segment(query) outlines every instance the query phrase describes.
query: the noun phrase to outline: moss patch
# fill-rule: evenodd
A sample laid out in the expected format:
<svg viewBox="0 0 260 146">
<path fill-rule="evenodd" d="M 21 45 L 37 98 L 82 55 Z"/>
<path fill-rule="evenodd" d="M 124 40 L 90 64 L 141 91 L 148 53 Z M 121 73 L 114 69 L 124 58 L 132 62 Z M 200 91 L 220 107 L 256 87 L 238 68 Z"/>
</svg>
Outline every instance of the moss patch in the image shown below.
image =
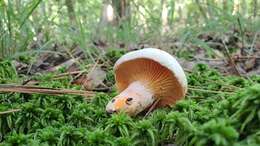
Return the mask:
<svg viewBox="0 0 260 146">
<path fill-rule="evenodd" d="M 0 111 L 19 108 L 23 110 L 9 114 L 0 115 L 0 140 L 2 145 L 156 145 L 172 143 L 179 145 L 217 145 L 222 146 L 239 145 L 258 145 L 260 142 L 259 131 L 260 133 L 260 76 L 254 76 L 249 80 L 240 77 L 230 76 L 225 76 L 203 64 L 198 64 L 188 76 L 188 79 L 190 88 L 185 100 L 179 101 L 174 107 L 159 109 L 146 118 L 139 116 L 132 118 L 122 113 L 110 116 L 105 113 L 105 104 L 116 94 L 114 91 L 109 93 L 97 93 L 90 102 L 79 96 L 66 95 L 60 96 L 19 94 L 15 93 L 0 94 Z M 69 84 L 69 79 L 56 80 L 52 80 L 52 74 L 37 77 L 40 82 L 40 86 L 78 89 L 80 87 Z M 5 70 L 0 73 L 1 83 L 8 83 L 17 80 L 17 76 L 10 63 L 6 62 L 0 62 L 0 69 Z M 107 77 L 110 82 L 114 82 L 110 72 Z"/>
</svg>

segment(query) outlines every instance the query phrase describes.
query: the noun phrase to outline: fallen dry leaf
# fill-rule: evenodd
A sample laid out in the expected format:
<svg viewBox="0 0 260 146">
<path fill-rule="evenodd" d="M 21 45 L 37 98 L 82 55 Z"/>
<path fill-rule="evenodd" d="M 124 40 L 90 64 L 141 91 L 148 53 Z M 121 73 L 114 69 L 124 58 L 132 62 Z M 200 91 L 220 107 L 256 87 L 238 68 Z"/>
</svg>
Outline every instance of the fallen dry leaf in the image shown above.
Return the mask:
<svg viewBox="0 0 260 146">
<path fill-rule="evenodd" d="M 256 63 L 256 59 L 255 58 L 251 58 L 247 60 L 246 60 L 244 64 L 244 68 L 246 72 L 247 70 L 247 72 L 251 70 L 255 67 Z"/>
<path fill-rule="evenodd" d="M 84 86 L 85 89 L 90 90 L 94 89 L 103 84 L 104 79 L 105 81 L 106 76 L 106 72 L 99 67 L 95 67 L 91 72 L 86 75 L 86 74 L 80 76 L 80 77 L 73 81 L 74 84 L 80 85 Z"/>
</svg>

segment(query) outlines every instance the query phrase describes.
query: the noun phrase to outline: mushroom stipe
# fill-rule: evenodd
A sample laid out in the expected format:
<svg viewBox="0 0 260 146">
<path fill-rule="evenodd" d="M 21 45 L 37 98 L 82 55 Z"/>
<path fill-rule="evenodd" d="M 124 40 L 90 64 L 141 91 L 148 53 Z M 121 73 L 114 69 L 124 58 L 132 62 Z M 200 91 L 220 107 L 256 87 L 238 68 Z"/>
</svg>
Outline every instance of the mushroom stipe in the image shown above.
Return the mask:
<svg viewBox="0 0 260 146">
<path fill-rule="evenodd" d="M 119 58 L 115 64 L 114 69 L 116 82 L 116 86 L 119 93 L 120 94 L 115 97 L 107 104 L 106 109 L 107 113 L 114 113 L 122 111 L 126 112 L 129 116 L 134 116 L 141 112 L 150 107 L 147 114 L 156 108 L 165 106 L 175 104 L 177 100 L 183 99 L 187 91 L 187 80 L 184 71 L 180 65 L 173 56 L 164 51 L 158 49 L 152 48 L 147 48 L 141 50 L 133 51 L 126 54 Z M 128 100 L 131 98 L 131 101 Z"/>
</svg>

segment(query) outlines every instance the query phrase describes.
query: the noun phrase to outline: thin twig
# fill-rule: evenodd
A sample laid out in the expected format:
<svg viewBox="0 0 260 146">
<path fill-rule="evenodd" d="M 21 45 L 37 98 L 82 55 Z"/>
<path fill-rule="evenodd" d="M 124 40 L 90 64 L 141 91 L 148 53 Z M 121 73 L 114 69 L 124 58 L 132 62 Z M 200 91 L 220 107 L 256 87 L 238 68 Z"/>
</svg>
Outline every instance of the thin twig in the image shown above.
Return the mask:
<svg viewBox="0 0 260 146">
<path fill-rule="evenodd" d="M 217 59 L 207 58 L 195 57 L 196 59 L 206 61 L 224 61 L 224 59 Z"/>
<path fill-rule="evenodd" d="M 11 110 L 0 112 L 0 115 L 2 115 L 16 112 L 21 111 L 21 109 L 11 109 Z"/>
<path fill-rule="evenodd" d="M 233 92 L 229 92 L 219 91 L 210 90 L 197 88 L 191 87 L 189 87 L 188 90 L 196 91 L 203 92 L 211 93 L 222 94 L 222 93 L 229 94 L 235 94 Z"/>
<path fill-rule="evenodd" d="M 237 19 L 240 31 L 240 34 L 242 38 L 242 50 L 241 48 L 242 51 L 242 55 L 244 52 L 245 44 L 244 31 L 242 27 L 241 21 L 239 17 Z M 223 41 L 223 40 L 222 39 L 222 41 Z"/>
<path fill-rule="evenodd" d="M 241 75 L 238 69 L 237 68 L 237 67 L 229 52 L 229 51 L 224 41 L 222 39 L 223 46 L 224 44 L 225 51 L 229 60 L 233 67 L 236 72 L 237 75 L 241 76 Z"/>
<path fill-rule="evenodd" d="M 86 85 L 87 83 L 88 82 L 89 82 L 88 78 L 89 80 L 89 76 L 92 72 L 93 74 L 93 71 L 97 68 L 99 60 L 100 60 L 101 55 L 100 55 L 91 69 L 88 73 L 87 75 L 87 79 L 83 82 L 82 86 Z"/>
<path fill-rule="evenodd" d="M 192 73 L 192 70 L 185 68 L 184 67 L 184 71 L 190 73 Z"/>
<path fill-rule="evenodd" d="M 154 110 L 156 105 L 157 105 L 160 100 L 159 98 L 157 99 L 156 100 L 151 106 L 143 118 L 145 118 Z"/>
<path fill-rule="evenodd" d="M 77 58 L 73 59 L 75 58 L 71 59 L 70 59 L 60 64 L 55 66 L 48 69 L 46 70 L 50 72 L 55 71 L 63 67 L 69 68 L 71 66 L 81 58 L 79 57 Z"/>
<path fill-rule="evenodd" d="M 59 74 L 55 76 L 54 77 L 54 78 L 58 78 L 70 75 L 73 75 L 86 72 L 86 70 L 82 70 L 78 71 L 75 71 L 63 73 Z"/>
<path fill-rule="evenodd" d="M 255 59 L 260 59 L 260 57 L 254 56 L 239 56 L 237 60 L 242 60 Z"/>
<path fill-rule="evenodd" d="M 250 51 L 253 52 L 253 47 L 255 43 L 258 36 L 258 32 L 257 31 L 254 37 L 253 41 L 250 47 Z"/>
<path fill-rule="evenodd" d="M 78 95 L 86 97 L 93 96 L 95 95 L 95 92 L 89 91 L 78 90 L 64 89 L 59 89 L 43 87 L 34 86 L 18 85 L 14 85 L 0 84 L 0 92 L 12 92 L 25 93 L 34 94 L 32 93 L 41 94 L 58 95 L 68 94 L 73 95 Z"/>
</svg>

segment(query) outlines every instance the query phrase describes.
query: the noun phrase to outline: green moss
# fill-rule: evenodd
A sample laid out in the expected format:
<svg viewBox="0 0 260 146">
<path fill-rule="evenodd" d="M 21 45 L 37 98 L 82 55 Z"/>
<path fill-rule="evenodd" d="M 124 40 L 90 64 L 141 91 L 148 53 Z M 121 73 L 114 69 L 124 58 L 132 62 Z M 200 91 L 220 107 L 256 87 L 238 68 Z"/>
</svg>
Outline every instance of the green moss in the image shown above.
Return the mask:
<svg viewBox="0 0 260 146">
<path fill-rule="evenodd" d="M 194 53 L 186 49 L 180 49 L 177 53 L 176 51 L 176 56 L 179 58 L 183 58 L 189 60 L 187 59 L 192 59 L 193 57 L 193 55 Z"/>
<path fill-rule="evenodd" d="M 120 57 L 126 53 L 127 52 L 121 49 L 108 49 L 108 50 L 105 55 L 112 63 L 115 63 Z"/>
<path fill-rule="evenodd" d="M 168 108 L 158 109 L 151 113 L 151 115 L 145 118 L 141 115 L 134 117 L 130 117 L 123 113 L 115 115 L 108 115 L 105 111 L 105 107 L 108 101 L 118 94 L 114 91 L 107 93 L 97 93 L 89 102 L 80 96 L 67 95 L 59 96 L 36 94 L 31 95 L 27 94 L 0 94 L 0 111 L 18 108 L 22 109 L 21 111 L 4 115 L 0 115 L 0 140 L 3 145 L 119 145 L 162 145 L 166 144 L 189 145 L 214 145 L 225 146 L 234 145 L 238 146 L 243 145 L 255 145 L 259 144 L 260 120 L 259 93 L 260 85 L 258 84 L 260 80 L 259 76 L 254 76 L 249 80 L 240 77 L 230 76 L 223 76 L 218 72 L 203 64 L 199 64 L 187 75 L 190 88 L 185 100 L 181 100 L 174 106 Z M 52 80 L 54 73 L 37 77 L 40 82 L 40 86 L 60 88 L 65 88 L 76 89 L 79 87 L 70 84 L 70 78 L 58 80 Z M 109 71 L 108 80 L 114 83 L 112 71 Z M 1 76 L 8 76 L 7 72 L 2 72 Z M 19 78 L 11 75 L 10 80 Z M 14 72 L 11 68 L 9 71 Z"/>
<path fill-rule="evenodd" d="M 0 83 L 2 84 L 7 83 L 14 82 L 18 80 L 18 78 L 15 68 L 11 62 L 9 61 L 1 61 L 0 64 Z"/>
<path fill-rule="evenodd" d="M 31 61 L 32 63 L 32 57 L 28 55 L 27 56 L 23 55 L 24 56 L 20 56 L 19 55 L 18 60 L 23 63 L 30 64 Z"/>
<path fill-rule="evenodd" d="M 113 86 L 115 83 L 114 72 L 112 69 L 110 70 L 106 73 L 105 83 L 109 86 Z"/>
</svg>

